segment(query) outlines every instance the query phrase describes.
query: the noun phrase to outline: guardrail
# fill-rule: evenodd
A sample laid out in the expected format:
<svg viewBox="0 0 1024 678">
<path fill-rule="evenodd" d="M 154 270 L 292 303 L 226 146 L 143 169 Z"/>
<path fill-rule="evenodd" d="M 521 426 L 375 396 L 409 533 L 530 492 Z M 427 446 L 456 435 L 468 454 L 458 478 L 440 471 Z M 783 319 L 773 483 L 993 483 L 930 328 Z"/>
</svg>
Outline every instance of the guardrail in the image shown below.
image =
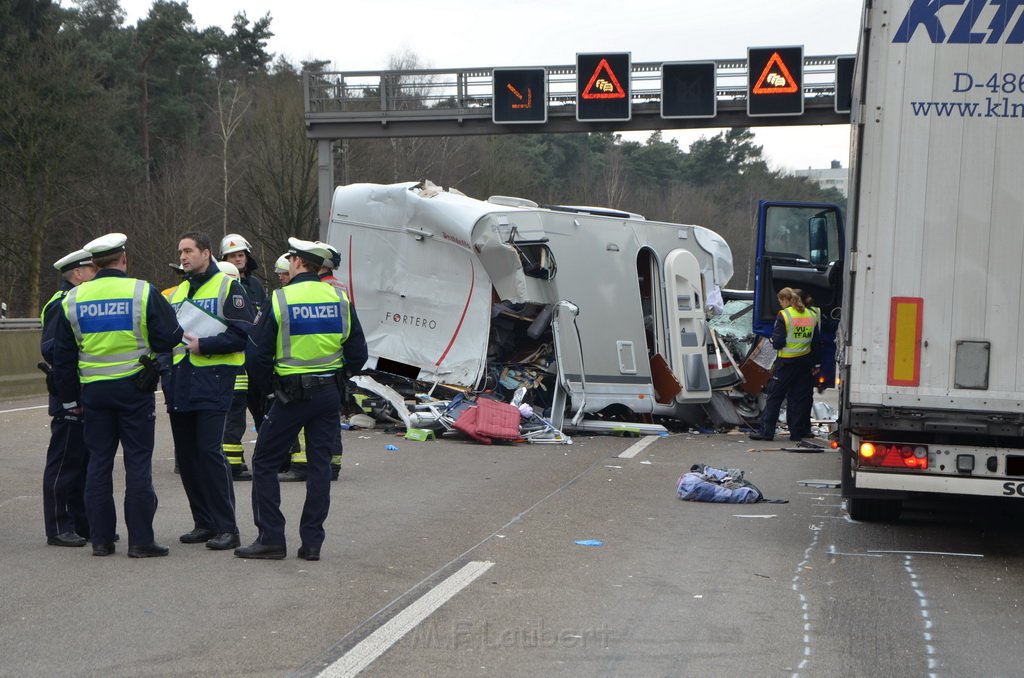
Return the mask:
<svg viewBox="0 0 1024 678">
<path fill-rule="evenodd" d="M 39 318 L 0 318 L 0 331 L 9 330 L 34 330 L 41 329 L 41 323 Z"/>
<path fill-rule="evenodd" d="M 0 399 L 4 399 L 43 395 L 46 391 L 44 376 L 36 366 L 41 359 L 39 348 L 41 333 L 41 326 L 39 318 L 2 318 L 0 324 Z"/>
</svg>

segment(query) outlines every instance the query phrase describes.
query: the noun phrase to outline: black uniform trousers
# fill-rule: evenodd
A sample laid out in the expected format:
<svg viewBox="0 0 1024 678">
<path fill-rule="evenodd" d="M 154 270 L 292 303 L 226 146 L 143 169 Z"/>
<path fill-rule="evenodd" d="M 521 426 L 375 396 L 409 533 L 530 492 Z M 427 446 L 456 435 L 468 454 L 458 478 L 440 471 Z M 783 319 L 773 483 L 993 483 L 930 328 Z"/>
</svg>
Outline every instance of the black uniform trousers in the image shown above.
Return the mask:
<svg viewBox="0 0 1024 678">
<path fill-rule="evenodd" d="M 259 531 L 258 544 L 285 545 L 285 518 L 280 509 L 280 484 L 277 477 L 278 469 L 289 454 L 290 448 L 300 429 L 305 428 L 307 464 L 306 497 L 300 521 L 300 535 L 303 546 L 318 549 L 323 543 L 325 534 L 323 526 L 329 510 L 331 477 L 330 462 L 340 425 L 340 393 L 333 378 L 310 390 L 308 400 L 294 400 L 285 404 L 275 401 L 263 420 L 252 460 L 253 483 L 252 498 L 254 521 Z"/>
<path fill-rule="evenodd" d="M 243 456 L 242 439 L 245 433 L 246 419 L 247 391 L 236 389 L 233 393 L 231 405 L 225 419 L 223 437 L 224 453 L 229 456 L 236 456 L 240 458 Z"/>
<path fill-rule="evenodd" d="M 222 450 L 222 442 L 226 412 L 213 410 L 186 411 L 169 413 L 176 458 L 181 478 L 193 517 L 194 527 L 212 530 L 218 533 L 238 533 L 235 515 L 235 502 L 230 468 Z"/>
<path fill-rule="evenodd" d="M 125 479 L 124 515 L 129 537 L 129 546 L 154 544 L 153 520 L 157 506 L 157 498 L 152 482 L 152 458 L 155 434 L 155 400 L 153 392 L 139 391 L 132 377 L 123 379 L 88 383 L 83 386 L 81 398 L 85 410 L 84 433 L 89 455 L 85 494 L 85 502 L 91 538 L 94 544 L 108 544 L 114 541 L 117 520 L 113 492 L 113 467 L 119 442 L 122 447 Z"/>
<path fill-rule="evenodd" d="M 790 431 L 790 438 L 797 439 L 808 436 L 811 430 L 801 431 L 801 413 L 810 409 L 810 402 L 812 398 L 813 380 L 812 371 L 813 363 L 810 355 L 791 358 L 778 358 L 775 362 L 773 374 L 768 384 L 767 400 L 759 433 L 770 440 L 774 435 L 783 399 L 787 404 L 787 421 Z"/>
<path fill-rule="evenodd" d="M 46 536 L 50 537 L 72 531 L 87 538 L 91 535 L 85 509 L 84 495 L 89 454 L 85 446 L 82 418 L 59 414 L 52 418 L 50 427 L 51 433 L 43 475 L 43 505 Z"/>
</svg>

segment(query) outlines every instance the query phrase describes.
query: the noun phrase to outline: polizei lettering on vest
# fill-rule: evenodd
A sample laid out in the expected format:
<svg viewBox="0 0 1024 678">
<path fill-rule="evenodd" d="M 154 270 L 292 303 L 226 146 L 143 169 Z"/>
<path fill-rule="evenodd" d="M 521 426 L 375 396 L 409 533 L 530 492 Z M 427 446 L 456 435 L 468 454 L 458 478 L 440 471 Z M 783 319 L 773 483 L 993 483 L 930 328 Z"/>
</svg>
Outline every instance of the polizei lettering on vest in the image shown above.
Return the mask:
<svg viewBox="0 0 1024 678">
<path fill-rule="evenodd" d="M 86 318 L 110 316 L 123 316 L 131 314 L 131 300 L 110 300 L 108 301 L 87 302 L 78 304 L 78 314 L 80 318 Z"/>
<path fill-rule="evenodd" d="M 290 307 L 291 318 L 294 320 L 301 319 L 326 318 L 340 318 L 340 308 L 339 304 L 305 304 Z"/>
<path fill-rule="evenodd" d="M 894 35 L 892 43 L 907 43 L 917 35 L 923 35 L 934 44 L 994 44 L 1002 42 L 1009 44 L 1024 44 L 1024 14 L 1018 14 L 1017 10 L 1024 5 L 1024 0 L 914 0 Z M 944 9 L 953 5 L 961 9 Z M 1015 16 L 1017 20 L 1010 26 Z"/>
</svg>

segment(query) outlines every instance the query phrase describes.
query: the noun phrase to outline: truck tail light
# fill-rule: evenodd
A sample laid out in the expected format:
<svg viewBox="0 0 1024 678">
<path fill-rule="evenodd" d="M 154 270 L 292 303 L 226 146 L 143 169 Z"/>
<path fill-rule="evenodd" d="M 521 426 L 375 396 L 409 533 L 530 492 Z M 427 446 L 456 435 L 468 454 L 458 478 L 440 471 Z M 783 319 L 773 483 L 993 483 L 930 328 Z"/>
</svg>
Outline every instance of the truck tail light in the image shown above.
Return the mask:
<svg viewBox="0 0 1024 678">
<path fill-rule="evenodd" d="M 928 451 L 927 446 L 895 443 L 873 442 L 862 442 L 859 448 L 858 455 L 861 466 L 867 466 L 912 469 L 928 469 Z"/>
</svg>

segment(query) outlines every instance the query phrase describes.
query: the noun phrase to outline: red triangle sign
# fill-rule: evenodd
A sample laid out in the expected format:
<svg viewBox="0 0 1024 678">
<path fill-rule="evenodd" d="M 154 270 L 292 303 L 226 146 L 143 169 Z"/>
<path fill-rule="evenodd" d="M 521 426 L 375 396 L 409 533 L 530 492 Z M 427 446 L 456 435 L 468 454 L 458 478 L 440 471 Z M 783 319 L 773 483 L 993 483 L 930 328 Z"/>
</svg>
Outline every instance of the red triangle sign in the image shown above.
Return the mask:
<svg viewBox="0 0 1024 678">
<path fill-rule="evenodd" d="M 627 97 L 624 89 L 608 63 L 607 59 L 602 58 L 581 95 L 583 99 L 619 99 Z"/>
<path fill-rule="evenodd" d="M 753 94 L 761 95 L 772 94 L 795 93 L 799 91 L 799 86 L 782 60 L 778 52 L 774 52 L 769 60 L 752 90 Z M 772 70 L 773 66 L 777 66 L 777 70 Z"/>
</svg>

